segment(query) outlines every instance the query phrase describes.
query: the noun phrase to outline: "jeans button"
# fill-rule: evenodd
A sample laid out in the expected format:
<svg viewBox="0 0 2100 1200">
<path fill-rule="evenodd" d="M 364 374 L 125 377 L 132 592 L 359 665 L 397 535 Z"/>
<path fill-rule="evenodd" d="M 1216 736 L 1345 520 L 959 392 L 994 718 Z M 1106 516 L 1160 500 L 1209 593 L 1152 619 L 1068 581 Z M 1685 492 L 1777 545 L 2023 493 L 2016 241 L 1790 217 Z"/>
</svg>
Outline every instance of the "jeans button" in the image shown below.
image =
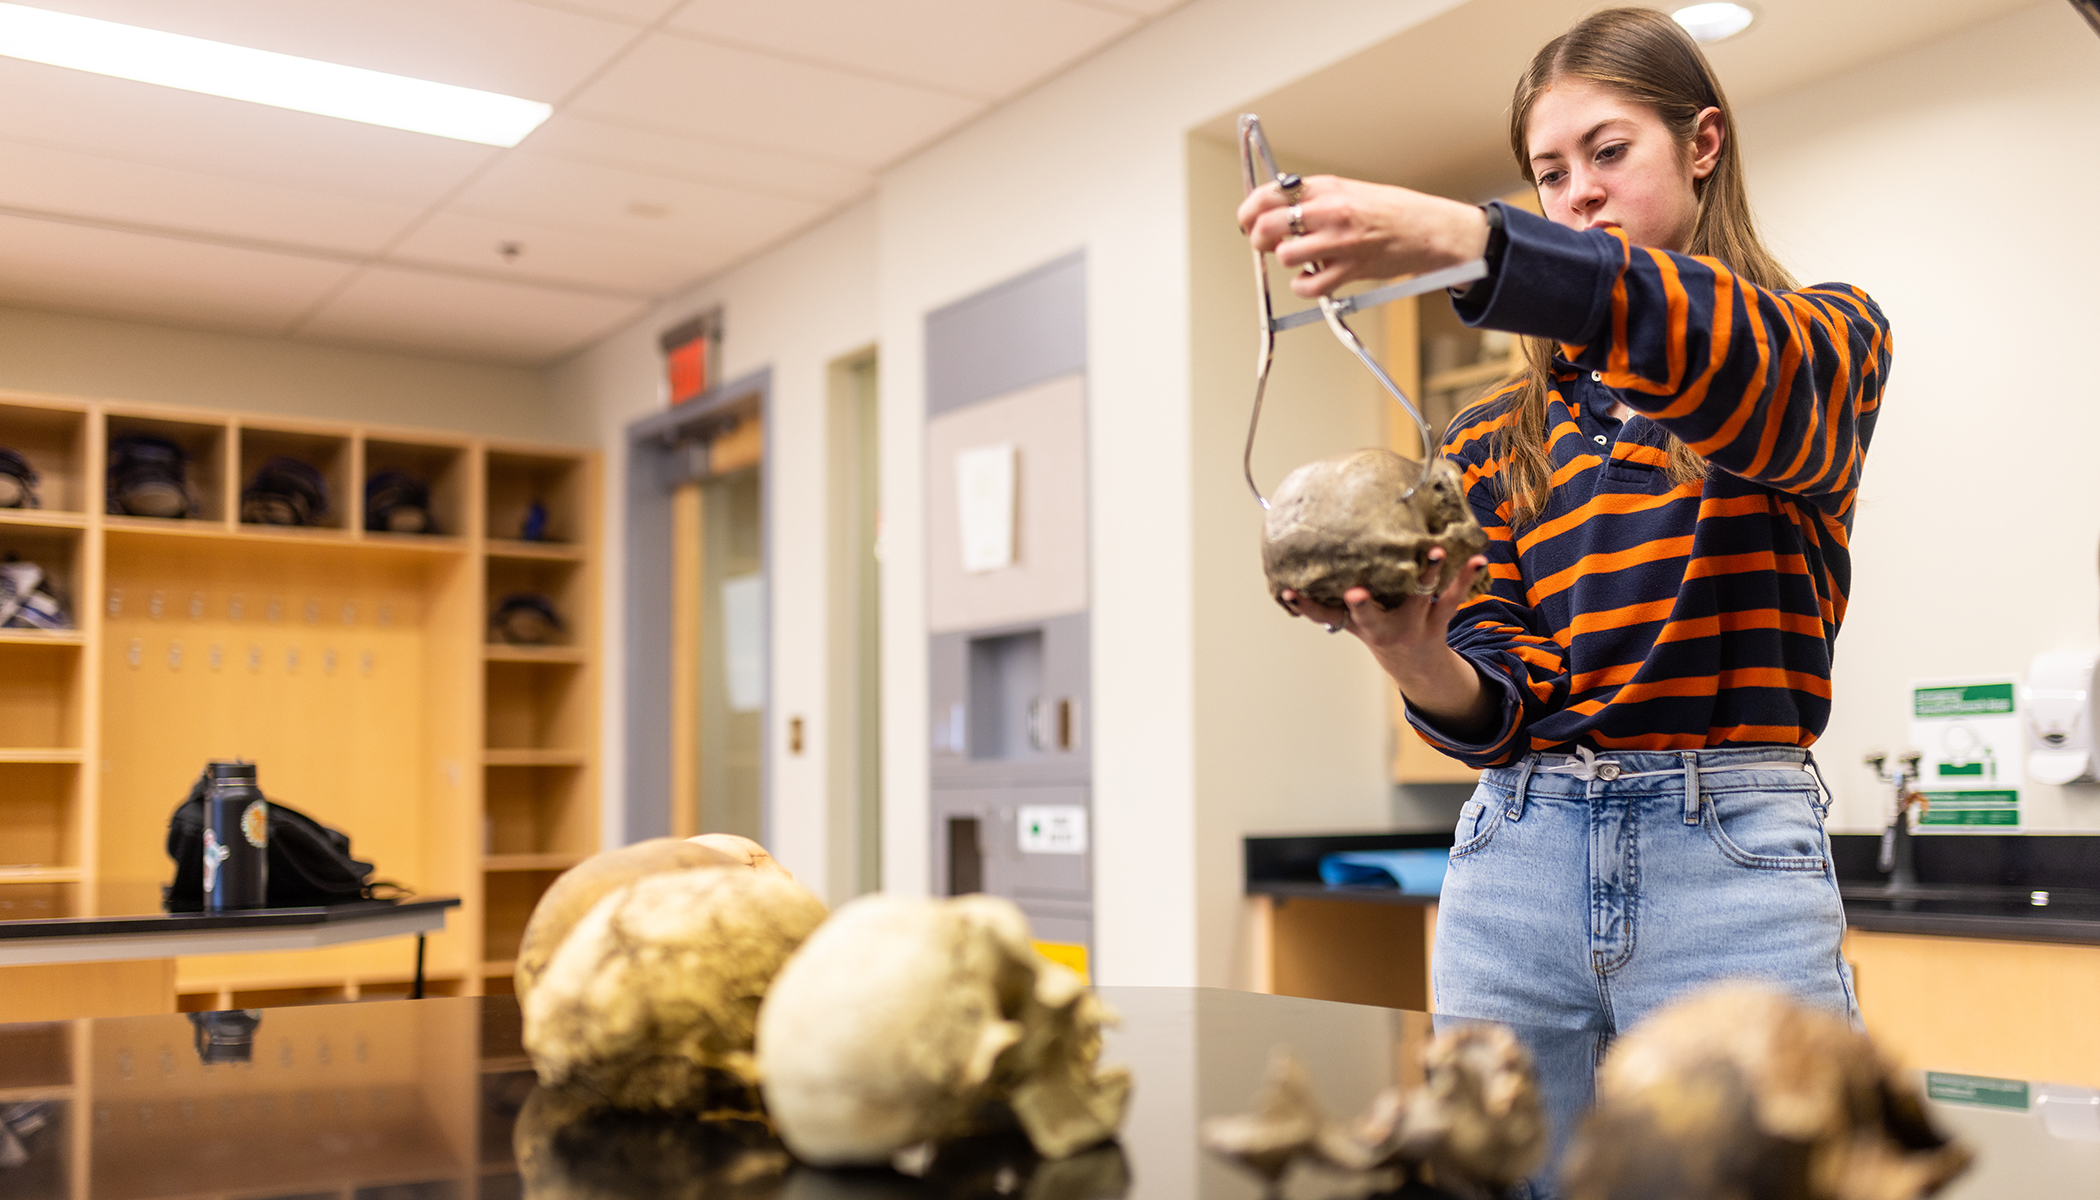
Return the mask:
<svg viewBox="0 0 2100 1200">
<path fill-rule="evenodd" d="M 1616 763 L 1606 763 L 1598 765 L 1596 772 L 1598 777 L 1608 782 L 1616 780 L 1621 775 L 1621 769 Z"/>
</svg>

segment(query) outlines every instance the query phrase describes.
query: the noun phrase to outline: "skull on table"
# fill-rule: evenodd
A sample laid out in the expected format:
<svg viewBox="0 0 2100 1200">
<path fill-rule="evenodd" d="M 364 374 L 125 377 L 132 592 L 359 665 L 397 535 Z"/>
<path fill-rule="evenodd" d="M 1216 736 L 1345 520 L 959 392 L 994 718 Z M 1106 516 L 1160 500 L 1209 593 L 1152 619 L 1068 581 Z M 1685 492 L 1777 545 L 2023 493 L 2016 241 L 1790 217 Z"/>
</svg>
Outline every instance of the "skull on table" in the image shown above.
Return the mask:
<svg viewBox="0 0 2100 1200">
<path fill-rule="evenodd" d="M 872 894 L 847 904 L 807 941 L 774 981 L 758 1021 L 757 1057 L 767 1109 L 789 1149 L 802 1161 L 818 1166 L 885 1163 L 900 1151 L 1017 1121 L 1040 1155 L 1059 1160 L 1113 1136 L 1123 1117 L 1130 1085 L 1126 1069 L 1097 1067 L 1102 1025 L 1112 1017 L 1076 974 L 1034 951 L 1026 918 L 1011 902 L 982 894 L 942 900 Z"/>
<path fill-rule="evenodd" d="M 1716 987 L 1672 1005 L 1642 1023 L 1612 1049 L 1598 1074 L 1598 1101 L 1569 1150 L 1564 1166 L 1565 1192 L 1573 1200 L 1663 1200 L 1675 1197 L 1785 1196 L 1809 1200 L 1906 1200 L 1931 1195 L 1967 1168 L 1971 1154 L 1933 1129 L 1913 1084 L 1895 1071 L 1866 1037 L 1837 1015 L 1809 1008 L 1762 986 L 1737 984 Z"/>
<path fill-rule="evenodd" d="M 1348 589 L 1364 586 L 1378 603 L 1391 609 L 1416 592 L 1442 586 L 1474 555 L 1483 552 L 1489 542 L 1466 500 L 1457 466 L 1437 458 L 1411 497 L 1406 492 L 1422 474 L 1419 465 L 1388 450 L 1370 448 L 1305 464 L 1288 475 L 1272 496 L 1263 531 L 1263 563 L 1272 599 L 1289 588 L 1317 604 L 1339 608 Z M 1441 565 L 1430 562 L 1430 550 L 1441 547 L 1445 556 Z M 1474 587 L 1474 595 L 1487 588 L 1484 574 Z"/>
<path fill-rule="evenodd" d="M 613 1108 L 687 1110 L 748 1106 L 756 1080 L 751 1053 L 759 1008 L 777 971 L 827 915 L 822 902 L 781 873 L 724 865 L 651 874 L 603 896 L 562 940 L 524 1002 L 524 1042 L 544 1086 L 565 1088 Z"/>
</svg>

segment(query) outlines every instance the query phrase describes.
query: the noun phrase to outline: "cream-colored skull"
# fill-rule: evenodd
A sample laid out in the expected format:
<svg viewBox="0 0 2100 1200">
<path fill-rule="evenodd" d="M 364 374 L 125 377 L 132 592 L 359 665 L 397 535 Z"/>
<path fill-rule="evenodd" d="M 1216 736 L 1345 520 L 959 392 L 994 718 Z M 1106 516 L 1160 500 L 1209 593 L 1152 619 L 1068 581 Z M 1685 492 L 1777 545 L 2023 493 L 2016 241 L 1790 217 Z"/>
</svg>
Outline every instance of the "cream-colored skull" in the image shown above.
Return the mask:
<svg viewBox="0 0 2100 1200">
<path fill-rule="evenodd" d="M 1388 450 L 1372 448 L 1313 462 L 1294 470 L 1275 491 L 1264 522 L 1263 563 L 1272 599 L 1288 588 L 1318 604 L 1340 607 L 1349 588 L 1364 586 L 1381 605 L 1392 608 L 1421 588 L 1438 587 L 1488 544 L 1465 499 L 1457 467 L 1441 457 L 1433 463 L 1423 484 L 1412 496 L 1402 499 L 1420 474 L 1419 465 Z M 1441 546 L 1445 556 L 1442 566 L 1430 564 L 1429 551 Z M 1486 589 L 1484 574 L 1474 593 Z"/>
<path fill-rule="evenodd" d="M 1130 1089 L 1127 1069 L 1097 1067 L 1102 1025 L 1113 1018 L 1075 974 L 1034 951 L 1025 916 L 1009 901 L 983 895 L 944 900 L 874 895 L 847 904 L 807 941 L 775 980 L 759 1018 L 757 1056 L 768 1111 L 791 1152 L 812 1165 L 879 1164 L 908 1147 L 972 1133 L 988 1109 L 1008 1108 L 1042 1156 L 1060 1159 L 1111 1137 L 1121 1122 Z"/>
<path fill-rule="evenodd" d="M 1837 1015 L 1809 1008 L 1763 987 L 1738 984 L 1715 987 L 1664 1009 L 1617 1042 L 1598 1075 L 1598 1100 L 1566 1155 L 1564 1185 L 1570 1200 L 1620 1200 L 1625 1197 L 1781 1195 L 1809 1200 L 1906 1200 L 1933 1194 L 1967 1167 L 1971 1154 L 1933 1129 L 1913 1084 L 1882 1058 L 1869 1039 Z"/>
<path fill-rule="evenodd" d="M 779 968 L 827 915 L 821 901 L 780 873 L 712 866 L 650 875 L 603 896 L 564 938 L 524 1003 L 524 1044 L 544 1085 L 572 1090 L 614 1108 L 705 1109 L 711 1092 L 727 1081 L 747 1087 L 755 1083 L 750 1053 L 760 1003 Z"/>
<path fill-rule="evenodd" d="M 535 904 L 522 938 L 514 971 L 514 986 L 521 1006 L 526 1002 L 542 971 L 573 927 L 604 896 L 639 879 L 661 872 L 715 865 L 730 866 L 742 861 L 733 852 L 667 837 L 647 840 L 597 854 L 561 874 Z"/>
</svg>

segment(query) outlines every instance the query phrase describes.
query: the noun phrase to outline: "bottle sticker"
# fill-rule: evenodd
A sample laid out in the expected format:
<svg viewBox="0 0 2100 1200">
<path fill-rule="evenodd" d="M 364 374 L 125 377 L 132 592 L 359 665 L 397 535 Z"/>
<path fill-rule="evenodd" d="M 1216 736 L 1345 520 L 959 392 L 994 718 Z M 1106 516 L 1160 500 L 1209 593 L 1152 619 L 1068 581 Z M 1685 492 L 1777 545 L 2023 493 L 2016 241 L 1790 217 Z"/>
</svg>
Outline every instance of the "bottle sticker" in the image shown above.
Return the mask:
<svg viewBox="0 0 2100 1200">
<path fill-rule="evenodd" d="M 203 865 L 204 876 L 203 891 L 207 896 L 216 892 L 218 871 L 221 863 L 230 855 L 229 849 L 219 843 L 214 830 L 208 824 L 204 830 Z"/>
<path fill-rule="evenodd" d="M 264 848 L 267 844 L 267 807 L 264 801 L 258 800 L 250 803 L 243 812 L 240 823 L 241 829 L 249 844 L 257 848 Z"/>
</svg>

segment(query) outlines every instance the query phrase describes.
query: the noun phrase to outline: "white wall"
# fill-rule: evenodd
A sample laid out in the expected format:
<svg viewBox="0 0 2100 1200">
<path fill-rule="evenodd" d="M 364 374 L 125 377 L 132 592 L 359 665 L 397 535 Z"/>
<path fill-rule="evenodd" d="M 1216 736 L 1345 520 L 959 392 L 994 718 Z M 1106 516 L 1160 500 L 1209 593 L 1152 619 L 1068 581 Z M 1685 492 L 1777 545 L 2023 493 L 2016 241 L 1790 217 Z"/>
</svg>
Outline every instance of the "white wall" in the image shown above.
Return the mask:
<svg viewBox="0 0 2100 1200">
<path fill-rule="evenodd" d="M 874 202 L 859 204 L 773 252 L 723 274 L 656 308 L 648 316 L 551 371 L 552 390 L 561 405 L 587 412 L 608 466 L 603 605 L 607 670 L 603 674 L 606 845 L 623 842 L 624 710 L 624 483 L 625 426 L 664 407 L 659 333 L 719 304 L 724 309 L 723 379 L 771 367 L 772 391 L 768 429 L 771 562 L 769 627 L 772 632 L 772 714 L 778 726 L 794 715 L 805 719 L 806 751 L 790 756 L 776 728 L 772 764 L 772 852 L 803 881 L 823 893 L 829 852 L 825 797 L 829 743 L 826 728 L 826 508 L 828 367 L 834 360 L 869 346 L 875 339 L 876 230 Z"/>
<path fill-rule="evenodd" d="M 524 368 L 471 363 L 33 310 L 0 308 L 0 388 L 89 397 L 232 409 L 256 413 L 452 430 L 495 437 L 549 441 L 589 441 L 589 426 L 556 408 L 542 373 Z"/>
<path fill-rule="evenodd" d="M 1837 645 L 1833 720 L 1816 751 L 1840 800 L 1835 824 L 1860 830 L 1880 824 L 1889 795 L 1859 763 L 1866 749 L 1907 746 L 1907 685 L 1916 678 L 2024 674 L 2030 656 L 2047 648 L 2100 645 L 2100 592 L 2094 564 L 2100 541 L 2100 414 L 2079 351 L 2090 344 L 2100 233 L 2089 213 L 2100 184 L 2100 41 L 2068 5 L 2052 1 L 1748 109 L 1740 115 L 1753 197 L 1773 248 L 1803 280 L 1852 282 L 1876 297 L 1891 321 L 1895 347 L 1888 388 L 1865 471 L 1855 532 L 1853 600 Z M 2100 830 L 2100 787 L 2027 786 L 2022 799 L 2032 824 Z"/>
</svg>

